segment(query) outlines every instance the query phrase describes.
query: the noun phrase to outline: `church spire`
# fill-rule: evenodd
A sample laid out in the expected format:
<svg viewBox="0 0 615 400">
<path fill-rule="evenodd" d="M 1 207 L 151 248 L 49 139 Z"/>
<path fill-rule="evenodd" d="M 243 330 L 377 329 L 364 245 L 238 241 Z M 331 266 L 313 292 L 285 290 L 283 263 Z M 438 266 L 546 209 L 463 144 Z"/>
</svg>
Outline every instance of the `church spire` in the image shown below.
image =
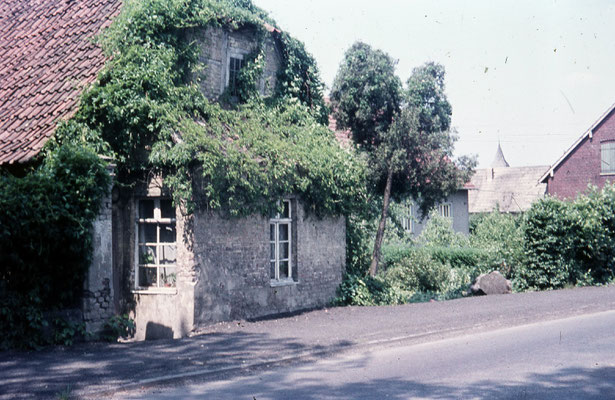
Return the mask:
<svg viewBox="0 0 615 400">
<path fill-rule="evenodd" d="M 501 148 L 500 142 L 498 140 L 498 148 L 494 159 L 491 165 L 492 168 L 504 167 L 508 167 L 510 166 L 504 157 L 503 152 Z"/>
</svg>

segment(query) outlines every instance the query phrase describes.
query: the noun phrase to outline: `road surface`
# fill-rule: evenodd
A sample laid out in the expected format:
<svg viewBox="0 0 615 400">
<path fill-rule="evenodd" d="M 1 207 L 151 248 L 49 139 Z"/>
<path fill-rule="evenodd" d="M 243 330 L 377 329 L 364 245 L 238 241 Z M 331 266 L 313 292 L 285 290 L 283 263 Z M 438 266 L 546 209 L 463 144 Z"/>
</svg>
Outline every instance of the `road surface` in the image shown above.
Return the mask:
<svg viewBox="0 0 615 400">
<path fill-rule="evenodd" d="M 412 399 L 417 398 L 442 399 L 615 399 L 615 311 L 602 312 L 461 336 L 418 344 L 401 342 L 369 348 L 357 348 L 325 360 L 299 365 L 281 366 L 254 372 L 248 376 L 233 377 L 215 382 L 194 384 L 183 387 L 116 394 L 116 398 L 141 399 L 258 399 Z"/>
</svg>

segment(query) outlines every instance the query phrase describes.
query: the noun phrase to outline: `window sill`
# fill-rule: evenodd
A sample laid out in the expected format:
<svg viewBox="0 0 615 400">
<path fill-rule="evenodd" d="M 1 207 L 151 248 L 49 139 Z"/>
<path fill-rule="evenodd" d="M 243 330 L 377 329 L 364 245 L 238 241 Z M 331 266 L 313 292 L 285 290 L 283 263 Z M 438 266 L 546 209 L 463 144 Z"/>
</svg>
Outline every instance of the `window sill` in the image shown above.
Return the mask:
<svg viewBox="0 0 615 400">
<path fill-rule="evenodd" d="M 600 176 L 615 176 L 615 172 L 602 172 L 601 171 Z"/>
<path fill-rule="evenodd" d="M 292 286 L 294 286 L 298 284 L 299 283 L 291 279 L 286 279 L 288 280 L 271 280 L 270 282 L 270 286 L 273 287 Z"/>
<path fill-rule="evenodd" d="M 154 288 L 152 289 L 135 289 L 131 290 L 131 293 L 136 294 L 152 295 L 159 294 L 172 295 L 177 294 L 177 289 L 175 288 Z"/>
</svg>

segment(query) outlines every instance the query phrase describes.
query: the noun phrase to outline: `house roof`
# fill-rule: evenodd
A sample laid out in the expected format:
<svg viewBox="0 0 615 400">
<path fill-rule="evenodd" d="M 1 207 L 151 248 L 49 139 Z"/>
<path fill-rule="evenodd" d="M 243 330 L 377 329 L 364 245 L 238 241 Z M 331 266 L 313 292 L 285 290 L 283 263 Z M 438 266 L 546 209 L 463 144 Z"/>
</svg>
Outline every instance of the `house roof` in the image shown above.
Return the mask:
<svg viewBox="0 0 615 400">
<path fill-rule="evenodd" d="M 552 176 L 553 172 L 558 168 L 563 161 L 567 159 L 569 155 L 573 153 L 581 144 L 586 138 L 592 138 L 593 132 L 615 109 L 615 104 L 613 104 L 601 115 L 599 119 L 576 140 L 573 144 L 540 178 L 540 182 L 546 182 L 549 176 Z"/>
<path fill-rule="evenodd" d="M 506 167 L 478 169 L 472 178 L 470 183 L 477 189 L 469 191 L 469 213 L 491 212 L 498 206 L 500 211 L 513 213 L 522 212 L 528 210 L 533 202 L 544 196 L 546 192 L 546 184 L 537 182 L 539 178 L 550 166 L 530 166 L 528 167 Z"/>
<path fill-rule="evenodd" d="M 80 94 L 85 86 L 93 82 L 104 64 L 105 58 L 100 48 L 92 43 L 91 39 L 110 23 L 112 18 L 120 11 L 121 0 L 3 0 L 0 4 L 0 164 L 10 164 L 27 162 L 35 156 L 53 133 L 58 121 L 70 118 L 76 110 Z"/>
</svg>

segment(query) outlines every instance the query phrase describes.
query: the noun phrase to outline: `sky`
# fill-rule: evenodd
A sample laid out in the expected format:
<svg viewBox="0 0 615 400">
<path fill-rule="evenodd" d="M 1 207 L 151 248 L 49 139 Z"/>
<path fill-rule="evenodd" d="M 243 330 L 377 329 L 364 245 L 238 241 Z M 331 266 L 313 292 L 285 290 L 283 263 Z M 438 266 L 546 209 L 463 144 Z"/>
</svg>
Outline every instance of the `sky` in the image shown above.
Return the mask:
<svg viewBox="0 0 615 400">
<path fill-rule="evenodd" d="M 414 68 L 430 60 L 442 64 L 446 70 L 446 93 L 453 109 L 452 124 L 459 136 L 455 151 L 456 155 L 476 155 L 480 168 L 490 167 L 500 141 L 505 157 L 511 166 L 552 165 L 615 101 L 615 1 L 601 0 L 564 1 L 556 0 L 513 1 L 471 0 L 252 0 L 255 4 L 269 12 L 281 28 L 305 43 L 307 50 L 315 57 L 328 93 L 345 52 L 355 41 L 362 41 L 386 52 L 398 61 L 396 72 L 405 83 Z"/>
</svg>

